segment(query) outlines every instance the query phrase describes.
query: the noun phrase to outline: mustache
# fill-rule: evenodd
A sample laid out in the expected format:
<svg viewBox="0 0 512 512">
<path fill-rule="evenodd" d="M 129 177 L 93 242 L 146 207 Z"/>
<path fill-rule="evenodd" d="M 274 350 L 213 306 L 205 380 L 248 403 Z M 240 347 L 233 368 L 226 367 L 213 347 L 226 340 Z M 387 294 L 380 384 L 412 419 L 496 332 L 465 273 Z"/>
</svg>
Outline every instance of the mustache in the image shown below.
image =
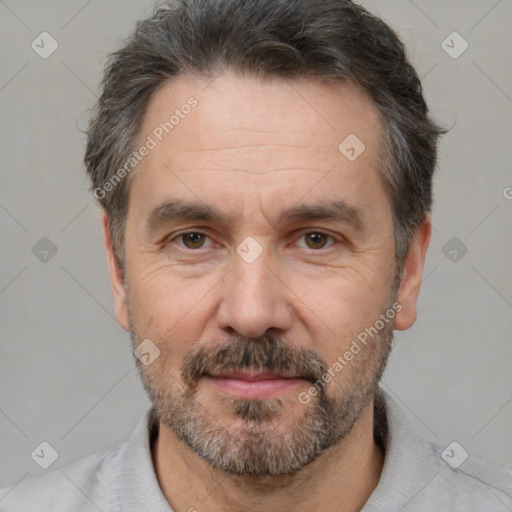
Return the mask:
<svg viewBox="0 0 512 512">
<path fill-rule="evenodd" d="M 194 388 L 202 377 L 209 375 L 217 375 L 223 372 L 245 370 L 256 372 L 268 371 L 286 376 L 305 379 L 313 383 L 317 382 L 328 370 L 327 362 L 313 350 L 292 347 L 278 338 L 269 335 L 265 335 L 257 338 L 249 338 L 242 336 L 236 336 L 229 339 L 226 344 L 217 347 L 199 346 L 193 349 L 184 359 L 181 374 L 184 383 L 190 389 Z"/>
</svg>

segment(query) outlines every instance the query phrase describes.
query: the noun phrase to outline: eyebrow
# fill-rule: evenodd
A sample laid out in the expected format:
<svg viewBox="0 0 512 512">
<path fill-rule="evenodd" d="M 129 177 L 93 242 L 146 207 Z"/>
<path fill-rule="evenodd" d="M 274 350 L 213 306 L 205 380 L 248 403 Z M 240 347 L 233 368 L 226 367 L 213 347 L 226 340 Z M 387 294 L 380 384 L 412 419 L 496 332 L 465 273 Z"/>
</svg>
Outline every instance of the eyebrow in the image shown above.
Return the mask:
<svg viewBox="0 0 512 512">
<path fill-rule="evenodd" d="M 146 221 L 146 229 L 151 232 L 156 231 L 169 224 L 184 221 L 191 221 L 211 223 L 218 223 L 226 225 L 232 224 L 232 219 L 214 206 L 178 199 L 173 199 L 160 204 L 152 210 Z M 281 213 L 277 222 L 272 224 L 289 224 L 312 221 L 329 221 L 349 224 L 358 230 L 363 230 L 365 224 L 361 210 L 341 199 L 332 201 L 324 201 L 319 203 L 295 205 Z"/>
</svg>

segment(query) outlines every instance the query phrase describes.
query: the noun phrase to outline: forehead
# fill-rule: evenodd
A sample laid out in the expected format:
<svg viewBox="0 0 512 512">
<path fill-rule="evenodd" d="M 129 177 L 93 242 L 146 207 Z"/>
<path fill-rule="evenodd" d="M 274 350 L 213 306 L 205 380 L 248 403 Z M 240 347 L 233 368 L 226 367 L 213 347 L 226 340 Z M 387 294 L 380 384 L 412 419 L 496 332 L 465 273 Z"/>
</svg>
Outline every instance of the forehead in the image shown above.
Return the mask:
<svg viewBox="0 0 512 512">
<path fill-rule="evenodd" d="M 214 201 L 227 203 L 230 190 L 241 200 L 258 191 L 263 195 L 280 194 L 284 201 L 283 188 L 295 199 L 314 186 L 314 196 L 332 195 L 334 187 L 342 186 L 347 195 L 370 194 L 371 190 L 381 186 L 379 169 L 382 130 L 378 111 L 368 94 L 351 83 L 329 83 L 310 80 L 259 79 L 224 73 L 211 81 L 194 77 L 182 77 L 162 87 L 150 101 L 138 137 L 137 146 L 145 145 L 150 138 L 152 148 L 138 165 L 131 178 L 131 194 L 142 195 L 153 204 L 164 201 L 174 192 L 185 191 L 188 183 L 193 184 L 192 194 L 209 194 Z"/>
<path fill-rule="evenodd" d="M 264 80 L 249 76 L 241 76 L 225 72 L 212 80 L 195 77 L 182 77 L 166 84 L 159 89 L 148 104 L 139 138 L 152 133 L 159 139 L 158 127 L 171 119 L 172 129 L 168 132 L 161 133 L 162 138 L 174 140 L 184 150 L 197 148 L 197 136 L 201 137 L 201 142 L 231 147 L 238 142 L 248 142 L 251 133 L 256 143 L 266 140 L 274 141 L 277 134 L 280 138 L 278 142 L 293 141 L 307 134 L 314 149 L 337 150 L 340 138 L 353 133 L 364 139 L 378 137 L 379 113 L 372 100 L 364 90 L 349 82 L 321 82 L 315 79 L 287 80 L 279 78 L 268 78 Z M 190 109 L 186 106 L 192 97 L 197 103 L 197 107 Z"/>
</svg>

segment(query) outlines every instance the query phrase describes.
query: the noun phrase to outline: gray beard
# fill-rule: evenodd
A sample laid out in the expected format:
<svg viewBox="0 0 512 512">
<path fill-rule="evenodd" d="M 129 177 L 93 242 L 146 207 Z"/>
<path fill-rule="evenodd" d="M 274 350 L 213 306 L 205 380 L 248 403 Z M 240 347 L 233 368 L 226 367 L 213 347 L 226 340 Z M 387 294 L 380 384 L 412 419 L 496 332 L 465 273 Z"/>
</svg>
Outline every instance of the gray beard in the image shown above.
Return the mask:
<svg viewBox="0 0 512 512">
<path fill-rule="evenodd" d="M 154 406 L 156 417 L 178 438 L 209 464 L 231 474 L 254 476 L 292 475 L 316 459 L 326 450 L 348 436 L 361 414 L 375 396 L 391 350 L 393 329 L 391 322 L 343 370 L 346 384 L 342 387 L 335 376 L 330 386 L 321 387 L 307 405 L 300 404 L 302 412 L 285 432 L 278 428 L 287 419 L 288 407 L 297 407 L 297 401 L 289 399 L 244 400 L 224 397 L 223 404 L 239 419 L 223 427 L 198 399 L 196 387 L 205 369 L 214 370 L 247 368 L 272 371 L 291 369 L 297 375 L 303 375 L 312 382 L 318 381 L 327 370 L 326 361 L 310 351 L 293 349 L 279 339 L 265 336 L 259 341 L 252 340 L 248 342 L 242 337 L 234 337 L 222 349 L 200 348 L 190 353 L 184 360 L 180 383 L 170 376 L 166 379 L 152 378 L 147 370 L 138 364 L 144 387 Z"/>
</svg>

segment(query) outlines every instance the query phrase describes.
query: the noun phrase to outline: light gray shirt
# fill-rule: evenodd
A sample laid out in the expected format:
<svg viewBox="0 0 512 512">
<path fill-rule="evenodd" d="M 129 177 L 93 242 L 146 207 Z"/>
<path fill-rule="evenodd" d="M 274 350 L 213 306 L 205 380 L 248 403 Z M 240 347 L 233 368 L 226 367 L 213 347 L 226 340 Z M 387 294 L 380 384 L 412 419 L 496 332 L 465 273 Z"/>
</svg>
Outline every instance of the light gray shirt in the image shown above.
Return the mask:
<svg viewBox="0 0 512 512">
<path fill-rule="evenodd" d="M 457 444 L 441 447 L 422 439 L 415 434 L 407 419 L 390 395 L 381 390 L 375 408 L 375 438 L 385 450 L 384 466 L 379 483 L 363 508 L 362 512 L 446 512 L 451 511 L 512 512 L 512 472 L 467 455 L 463 447 Z M 149 409 L 140 419 L 129 441 L 113 449 L 94 454 L 62 468 L 22 482 L 0 491 L 0 512 L 173 512 L 160 487 L 152 461 L 151 450 L 158 433 L 158 426 L 153 409 Z M 200 503 L 190 503 L 189 509 L 204 512 Z"/>
</svg>

